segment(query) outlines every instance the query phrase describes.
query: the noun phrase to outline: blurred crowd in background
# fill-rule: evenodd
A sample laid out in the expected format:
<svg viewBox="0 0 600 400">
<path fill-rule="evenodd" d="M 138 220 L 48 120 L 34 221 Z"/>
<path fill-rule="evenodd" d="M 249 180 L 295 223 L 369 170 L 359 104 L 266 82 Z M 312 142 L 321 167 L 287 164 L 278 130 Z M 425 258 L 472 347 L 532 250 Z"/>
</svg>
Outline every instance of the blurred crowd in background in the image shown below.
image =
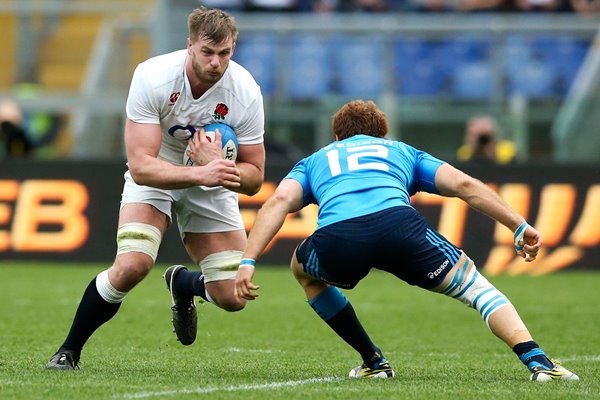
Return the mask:
<svg viewBox="0 0 600 400">
<path fill-rule="evenodd" d="M 345 12 L 465 12 L 561 12 L 594 13 L 600 11 L 600 1 L 596 0 L 207 0 L 200 2 L 208 6 L 225 9 L 232 11 L 255 12 L 311 12 L 322 13 Z"/>
<path fill-rule="evenodd" d="M 499 95 L 508 97 L 524 89 L 528 98 L 558 105 L 566 95 L 590 46 L 589 38 L 572 35 L 542 37 L 532 40 L 518 36 L 503 35 L 506 58 L 501 64 L 491 48 L 498 47 L 500 42 L 486 37 L 452 38 L 413 40 L 402 36 L 378 55 L 378 51 L 389 45 L 384 32 L 375 40 L 370 39 L 363 43 L 359 34 L 345 44 L 349 50 L 340 50 L 340 42 L 306 34 L 300 41 L 291 36 L 282 40 L 271 38 L 265 41 L 265 36 L 273 36 L 272 31 L 264 34 L 242 32 L 234 59 L 250 70 L 261 85 L 265 98 L 284 95 L 295 101 L 318 101 L 318 97 L 327 94 L 376 99 L 390 91 L 399 97 L 423 96 L 436 97 L 452 101 L 467 101 L 491 104 Z M 224 9 L 234 14 L 271 13 L 360 14 L 427 13 L 499 15 L 521 13 L 561 13 L 593 17 L 600 9 L 600 0 L 201 0 L 192 4 Z M 73 132 L 67 132 L 67 115 L 49 112 L 28 112 L 21 109 L 17 100 L 36 95 L 41 86 L 35 76 L 25 82 L 16 82 L 13 91 L 15 98 L 0 95 L 0 159 L 36 157 L 51 158 L 69 156 Z M 511 140 L 514 136 L 506 121 L 497 120 L 505 110 L 496 111 L 491 116 L 483 105 L 480 112 L 474 112 L 457 124 L 464 135 L 463 142 L 451 151 L 457 161 L 472 162 L 512 163 L 517 157 L 518 149 Z M 393 79 L 382 79 L 381 66 L 393 58 L 388 69 L 393 70 Z M 282 153 L 291 146 L 273 140 L 270 146 Z M 292 57 L 291 66 L 281 61 L 281 48 Z M 276 69 L 288 68 L 285 81 Z M 364 54 L 368 55 L 360 64 L 351 61 Z M 549 146 L 539 145 L 550 159 Z M 292 157 L 297 158 L 304 152 L 297 149 Z M 364 79 L 366 69 L 374 78 Z M 276 86 L 282 82 L 288 85 L 283 89 Z M 549 131 L 548 125 L 537 128 Z M 503 75 L 497 80 L 498 70 Z M 547 133 L 543 139 L 549 142 Z"/>
</svg>

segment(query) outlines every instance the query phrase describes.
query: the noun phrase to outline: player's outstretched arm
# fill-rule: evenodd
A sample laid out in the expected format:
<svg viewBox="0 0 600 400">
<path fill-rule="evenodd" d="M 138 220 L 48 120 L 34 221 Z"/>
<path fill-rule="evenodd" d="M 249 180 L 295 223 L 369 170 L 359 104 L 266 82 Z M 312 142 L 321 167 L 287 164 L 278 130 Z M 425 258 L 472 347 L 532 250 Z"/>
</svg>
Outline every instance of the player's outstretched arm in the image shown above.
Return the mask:
<svg viewBox="0 0 600 400">
<path fill-rule="evenodd" d="M 538 231 L 526 223 L 525 219 L 519 214 L 503 199 L 494 191 L 482 182 L 472 177 L 449 164 L 445 163 L 438 168 L 435 177 L 435 184 L 440 194 L 444 196 L 460 198 L 476 210 L 485 214 L 509 228 L 515 235 L 515 251 L 528 262 L 534 260 L 542 243 L 542 238 Z"/>
<path fill-rule="evenodd" d="M 276 190 L 263 205 L 259 211 L 249 235 L 246 249 L 242 258 L 243 260 L 237 273 L 234 292 L 236 296 L 249 300 L 255 299 L 258 295 L 256 292 L 257 286 L 253 284 L 252 280 L 255 269 L 253 263 L 262 253 L 269 243 L 281 228 L 288 214 L 300 210 L 303 206 L 303 193 L 301 185 L 297 181 L 290 179 L 284 179 L 279 185 Z"/>
</svg>

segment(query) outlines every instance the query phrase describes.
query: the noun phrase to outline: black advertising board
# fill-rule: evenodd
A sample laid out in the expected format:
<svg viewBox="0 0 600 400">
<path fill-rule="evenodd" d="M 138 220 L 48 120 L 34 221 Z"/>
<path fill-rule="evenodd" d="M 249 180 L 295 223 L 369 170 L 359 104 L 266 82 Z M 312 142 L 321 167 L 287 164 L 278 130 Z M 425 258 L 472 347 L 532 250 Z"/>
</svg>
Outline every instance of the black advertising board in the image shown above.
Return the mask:
<svg viewBox="0 0 600 400">
<path fill-rule="evenodd" d="M 515 257 L 511 246 L 512 232 L 479 214 L 459 200 L 424 194 L 413 196 L 413 204 L 440 233 L 465 250 L 476 262 L 479 268 L 492 274 L 542 274 L 565 268 L 595 269 L 600 267 L 600 194 L 600 166 L 570 166 L 549 164 L 545 165 L 464 167 L 467 171 L 492 187 L 544 235 L 544 250 L 536 263 L 525 263 Z M 55 261 L 112 262 L 116 249 L 115 236 L 125 163 L 121 161 L 80 162 L 76 161 L 5 161 L 0 163 L 0 260 L 38 260 Z M 307 207 L 299 213 L 289 216 L 282 229 L 260 261 L 265 264 L 288 264 L 294 247 L 316 227 L 317 207 Z M 257 210 L 278 184 L 268 178 L 284 176 L 285 170 L 271 170 L 261 191 L 254 197 L 240 196 L 240 205 L 247 229 L 251 228 Z M 175 227 L 171 226 L 163 241 L 157 263 L 189 263 Z"/>
</svg>

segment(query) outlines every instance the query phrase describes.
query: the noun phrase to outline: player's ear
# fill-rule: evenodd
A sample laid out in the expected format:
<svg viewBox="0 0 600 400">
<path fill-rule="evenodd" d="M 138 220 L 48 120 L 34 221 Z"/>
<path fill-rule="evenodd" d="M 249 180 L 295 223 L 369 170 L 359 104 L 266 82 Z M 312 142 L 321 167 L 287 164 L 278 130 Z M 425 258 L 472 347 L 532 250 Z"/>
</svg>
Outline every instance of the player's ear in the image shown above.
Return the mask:
<svg viewBox="0 0 600 400">
<path fill-rule="evenodd" d="M 187 49 L 188 55 L 192 56 L 192 49 L 193 43 L 189 37 L 187 39 Z"/>
</svg>

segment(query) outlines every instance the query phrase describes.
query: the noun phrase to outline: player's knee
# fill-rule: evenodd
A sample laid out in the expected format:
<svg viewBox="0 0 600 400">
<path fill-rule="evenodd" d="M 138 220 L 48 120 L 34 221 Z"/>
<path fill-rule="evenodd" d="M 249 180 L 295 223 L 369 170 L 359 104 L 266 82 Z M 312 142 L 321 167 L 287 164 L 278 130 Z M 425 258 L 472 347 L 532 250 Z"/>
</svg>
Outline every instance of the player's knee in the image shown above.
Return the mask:
<svg viewBox="0 0 600 400">
<path fill-rule="evenodd" d="M 498 290 L 482 275 L 477 270 L 474 263 L 469 271 L 469 265 L 472 261 L 467 258 L 465 264 L 454 269 L 454 275 L 447 287 L 442 289 L 441 293 L 457 299 L 468 306 L 477 310 L 481 315 L 486 324 L 489 324 L 489 319 L 492 314 L 507 305 L 511 304 L 509 300 Z"/>
<path fill-rule="evenodd" d="M 98 274 L 95 280 L 96 288 L 98 293 L 106 302 L 116 304 L 121 303 L 127 294 L 128 290 L 118 290 L 115 286 L 110 280 L 108 270 L 105 270 Z"/>
<path fill-rule="evenodd" d="M 111 279 L 116 287 L 124 288 L 121 290 L 129 290 L 147 276 L 154 264 L 150 258 L 140 254 L 129 254 L 118 256 L 111 268 Z"/>
<path fill-rule="evenodd" d="M 234 295 L 234 280 L 221 280 L 211 282 L 206 285 L 207 295 L 209 296 L 209 300 L 223 310 L 230 312 L 234 312 L 242 310 L 246 306 L 247 301 Z"/>
<path fill-rule="evenodd" d="M 245 308 L 246 302 L 246 300 L 242 299 L 238 299 L 234 296 L 228 296 L 220 301 L 218 305 L 219 305 L 219 307 L 226 311 L 231 312 L 235 312 L 240 311 Z"/>
<path fill-rule="evenodd" d="M 317 279 L 307 274 L 304 270 L 303 264 L 298 261 L 296 254 L 294 251 L 290 264 L 290 268 L 294 277 L 301 286 L 306 289 L 307 287 L 316 282 L 320 282 Z"/>
</svg>

